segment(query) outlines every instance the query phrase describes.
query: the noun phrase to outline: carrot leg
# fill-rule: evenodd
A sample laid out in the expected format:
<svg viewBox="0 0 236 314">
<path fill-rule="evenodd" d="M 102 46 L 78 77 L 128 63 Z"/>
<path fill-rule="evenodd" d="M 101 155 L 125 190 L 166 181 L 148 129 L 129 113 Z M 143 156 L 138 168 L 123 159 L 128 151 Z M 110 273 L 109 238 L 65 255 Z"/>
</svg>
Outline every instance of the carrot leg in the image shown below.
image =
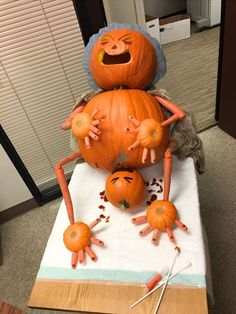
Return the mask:
<svg viewBox="0 0 236 314">
<path fill-rule="evenodd" d="M 164 195 L 163 199 L 165 200 L 169 200 L 170 187 L 171 181 L 172 163 L 171 153 L 169 149 L 167 149 L 165 153 L 164 164 Z"/>
<path fill-rule="evenodd" d="M 61 160 L 55 167 L 55 171 L 58 181 L 63 197 L 66 207 L 69 219 L 71 224 L 75 223 L 74 222 L 74 213 L 73 206 L 70 194 L 68 187 L 67 181 L 64 173 L 63 166 L 67 164 L 76 160 L 81 157 L 81 153 L 80 152 L 77 152 L 73 153 Z"/>
</svg>

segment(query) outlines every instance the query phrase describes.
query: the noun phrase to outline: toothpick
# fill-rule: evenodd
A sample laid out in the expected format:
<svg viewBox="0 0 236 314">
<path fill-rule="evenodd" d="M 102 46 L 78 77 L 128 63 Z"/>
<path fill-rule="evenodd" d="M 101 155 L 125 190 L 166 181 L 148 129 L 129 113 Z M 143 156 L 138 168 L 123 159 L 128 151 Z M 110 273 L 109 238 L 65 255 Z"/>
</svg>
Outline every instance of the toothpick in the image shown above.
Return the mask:
<svg viewBox="0 0 236 314">
<path fill-rule="evenodd" d="M 179 247 L 175 247 L 175 253 L 174 258 L 168 273 L 163 287 L 161 293 L 160 298 L 159 296 L 159 300 L 155 308 L 154 313 L 155 314 L 156 314 L 158 310 L 160 305 L 166 288 L 168 283 L 169 278 L 171 273 L 177 257 L 180 252 L 180 248 Z"/>
<path fill-rule="evenodd" d="M 149 292 L 146 294 L 141 298 L 131 305 L 130 308 L 132 308 L 137 305 L 145 299 L 154 292 L 160 288 L 166 283 L 164 282 L 161 283 Z M 191 262 L 187 262 L 185 265 L 169 277 L 169 280 L 176 276 L 176 275 L 182 271 L 186 268 L 190 267 L 191 266 Z"/>
</svg>

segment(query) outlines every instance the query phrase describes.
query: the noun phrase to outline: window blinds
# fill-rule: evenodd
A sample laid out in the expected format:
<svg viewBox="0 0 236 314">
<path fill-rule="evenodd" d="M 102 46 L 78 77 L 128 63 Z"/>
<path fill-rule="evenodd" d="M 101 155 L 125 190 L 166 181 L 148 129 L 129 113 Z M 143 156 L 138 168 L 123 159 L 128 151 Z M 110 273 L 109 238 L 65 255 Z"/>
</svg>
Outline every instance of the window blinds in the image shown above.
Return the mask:
<svg viewBox="0 0 236 314">
<path fill-rule="evenodd" d="M 70 153 L 69 140 L 69 131 L 65 132 L 60 129 L 61 124 L 70 112 L 78 96 L 89 89 L 82 67 L 82 58 L 84 45 L 72 1 L 68 0 L 19 0 L 15 1 L 1 0 L 0 5 L 0 27 L 1 31 L 0 52 L 1 63 L 0 102 L 0 120 L 3 127 L 16 149 L 22 160 L 38 186 L 55 178 L 54 171 L 54 164 Z"/>
</svg>

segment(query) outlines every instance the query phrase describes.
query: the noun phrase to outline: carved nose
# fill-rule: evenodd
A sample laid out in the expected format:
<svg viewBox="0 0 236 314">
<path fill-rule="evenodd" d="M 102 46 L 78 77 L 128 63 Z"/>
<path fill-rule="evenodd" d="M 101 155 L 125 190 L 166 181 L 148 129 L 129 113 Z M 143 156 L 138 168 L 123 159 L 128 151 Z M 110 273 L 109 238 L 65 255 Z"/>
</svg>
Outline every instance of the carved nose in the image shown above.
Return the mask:
<svg viewBox="0 0 236 314">
<path fill-rule="evenodd" d="M 111 49 L 117 49 L 117 48 L 116 44 L 114 44 Z"/>
</svg>

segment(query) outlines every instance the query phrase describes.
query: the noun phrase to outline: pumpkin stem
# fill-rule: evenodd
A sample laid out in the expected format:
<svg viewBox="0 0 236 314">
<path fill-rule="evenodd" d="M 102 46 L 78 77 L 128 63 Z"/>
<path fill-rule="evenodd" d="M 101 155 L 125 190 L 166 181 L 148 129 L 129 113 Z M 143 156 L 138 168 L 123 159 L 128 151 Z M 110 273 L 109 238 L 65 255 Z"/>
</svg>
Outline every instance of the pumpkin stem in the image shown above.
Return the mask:
<svg viewBox="0 0 236 314">
<path fill-rule="evenodd" d="M 128 202 L 126 200 L 122 200 L 118 202 L 120 203 L 118 204 L 120 204 L 122 209 L 126 209 L 130 207 Z"/>
</svg>

